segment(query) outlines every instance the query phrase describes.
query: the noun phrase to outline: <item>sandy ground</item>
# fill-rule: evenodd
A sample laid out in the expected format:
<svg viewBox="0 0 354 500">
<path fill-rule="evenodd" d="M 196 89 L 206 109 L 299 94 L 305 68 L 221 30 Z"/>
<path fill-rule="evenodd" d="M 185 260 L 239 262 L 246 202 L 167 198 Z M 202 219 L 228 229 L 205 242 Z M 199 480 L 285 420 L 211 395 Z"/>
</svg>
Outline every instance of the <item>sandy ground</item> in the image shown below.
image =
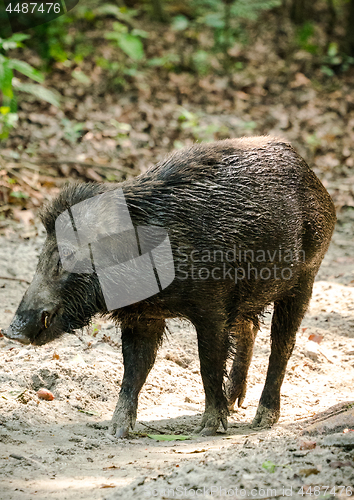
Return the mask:
<svg viewBox="0 0 354 500">
<path fill-rule="evenodd" d="M 222 497 L 229 498 L 314 497 L 318 496 L 344 498 L 354 496 L 354 432 L 343 433 L 343 428 L 354 429 L 354 408 L 312 424 L 319 413 L 339 403 L 354 400 L 354 209 L 341 211 L 332 244 L 318 275 L 310 307 L 298 334 L 297 342 L 282 389 L 282 417 L 271 430 L 254 431 L 249 425 L 255 413 L 264 382 L 270 349 L 269 340 L 270 313 L 266 318 L 258 338 L 250 371 L 248 391 L 243 407 L 229 417 L 229 430 L 210 438 L 193 435 L 201 417 L 204 401 L 200 374 L 195 331 L 189 323 L 172 321 L 154 367 L 141 393 L 136 433 L 126 440 L 113 440 L 107 437 L 107 425 L 116 404 L 123 373 L 120 334 L 114 325 L 98 320 L 88 331 L 66 336 L 42 347 L 21 346 L 2 337 L 0 343 L 0 500 L 24 499 L 76 499 L 204 498 Z M 8 228 L 6 235 L 0 236 L 0 276 L 31 279 L 43 238 L 40 226 L 35 237 L 25 240 L 20 236 L 29 230 L 17 225 Z M 0 327 L 7 327 L 27 286 L 19 281 L 0 280 Z M 161 433 L 187 435 L 190 439 L 182 441 L 156 441 L 146 435 Z M 39 400 L 35 392 L 42 387 L 49 389 L 56 396 L 53 401 Z M 321 334 L 323 338 L 317 353 L 312 351 L 308 339 L 311 334 Z"/>
</svg>

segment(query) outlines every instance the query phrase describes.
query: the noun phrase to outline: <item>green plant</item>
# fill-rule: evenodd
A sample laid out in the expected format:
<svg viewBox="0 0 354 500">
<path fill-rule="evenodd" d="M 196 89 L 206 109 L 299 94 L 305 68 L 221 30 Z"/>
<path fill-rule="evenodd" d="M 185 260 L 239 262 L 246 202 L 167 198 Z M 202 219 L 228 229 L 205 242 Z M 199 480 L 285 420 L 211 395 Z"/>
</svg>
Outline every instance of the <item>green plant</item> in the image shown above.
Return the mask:
<svg viewBox="0 0 354 500">
<path fill-rule="evenodd" d="M 169 71 L 175 71 L 180 63 L 180 58 L 177 54 L 173 53 L 168 53 L 160 57 L 156 58 L 152 58 L 147 61 L 147 65 L 149 66 L 156 67 L 162 67 L 168 70 Z"/>
<path fill-rule="evenodd" d="M 332 77 L 335 73 L 334 68 L 338 69 L 342 72 L 346 71 L 351 65 L 354 65 L 354 57 L 349 56 L 345 53 L 341 53 L 337 43 L 331 42 L 328 47 L 327 53 L 322 60 L 323 64 L 321 67 L 322 72 L 326 75 Z"/>
<path fill-rule="evenodd" d="M 273 461 L 268 460 L 262 463 L 262 468 L 266 469 L 268 472 L 273 473 L 274 473 L 277 467 L 280 467 L 272 462 Z"/>
<path fill-rule="evenodd" d="M 297 42 L 301 49 L 306 51 L 314 55 L 318 53 L 318 46 L 310 41 L 314 36 L 315 32 L 315 28 L 313 22 L 305 22 L 297 31 L 296 38 Z"/>
<path fill-rule="evenodd" d="M 144 57 L 144 49 L 142 41 L 142 38 L 147 38 L 148 33 L 142 30 L 134 29 L 129 32 L 128 27 L 120 22 L 113 22 L 113 31 L 105 34 L 105 38 L 109 40 L 113 40 L 122 51 L 133 61 L 141 61 Z"/>
<path fill-rule="evenodd" d="M 25 92 L 54 105 L 59 107 L 59 101 L 55 94 L 41 85 L 44 81 L 44 76 L 40 72 L 24 61 L 6 56 L 5 54 L 8 50 L 23 47 L 22 42 L 30 37 L 25 34 L 20 33 L 12 35 L 9 39 L 0 39 L 0 88 L 2 95 L 0 110 L 0 140 L 7 138 L 11 129 L 16 126 L 18 120 L 17 109 L 17 92 Z M 36 84 L 23 82 L 15 76 L 15 71 L 36 82 Z"/>
<path fill-rule="evenodd" d="M 63 128 L 64 138 L 68 141 L 72 143 L 75 143 L 79 138 L 82 134 L 82 130 L 83 130 L 85 124 L 83 123 L 76 122 L 76 123 L 65 118 L 64 117 L 61 121 Z"/>
<path fill-rule="evenodd" d="M 64 15 L 66 16 L 61 16 L 48 23 L 45 23 L 34 28 L 34 35 L 31 41 L 31 46 L 37 51 L 41 58 L 48 66 L 51 61 L 65 62 L 69 57 L 69 47 L 72 42 L 72 37 L 69 33 L 69 25 L 73 20 L 73 15 Z"/>
<path fill-rule="evenodd" d="M 193 113 L 182 107 L 181 106 L 178 118 L 182 130 L 186 130 L 190 132 L 196 141 L 211 141 L 217 139 L 220 135 L 224 138 L 229 136 L 229 130 L 225 125 L 213 123 L 200 123 L 200 118 L 197 114 Z M 179 145 L 177 141 L 176 146 L 179 149 Z"/>
<path fill-rule="evenodd" d="M 33 29 L 34 34 L 31 40 L 31 47 L 36 50 L 46 65 L 48 70 L 51 70 L 51 65 L 54 61 L 68 64 L 72 62 L 79 63 L 83 60 L 91 55 L 93 51 L 93 45 L 87 37 L 87 31 L 91 29 L 101 22 L 99 9 L 94 9 L 80 3 L 72 11 L 49 22 L 38 26 Z M 101 29 L 104 30 L 104 25 Z"/>
<path fill-rule="evenodd" d="M 242 22 L 246 20 L 256 20 L 262 11 L 271 9 L 280 5 L 282 0 L 254 0 L 250 3 L 249 0 L 194 0 L 191 2 L 195 15 L 195 19 L 194 24 L 198 30 L 205 30 L 205 26 L 213 31 L 214 41 L 214 52 L 219 53 L 223 53 L 223 61 L 224 69 L 229 71 L 231 63 L 228 51 L 241 36 L 242 32 Z M 175 30 L 181 31 L 190 27 L 191 23 L 185 16 L 176 16 L 173 21 L 172 26 Z M 202 68 L 202 73 L 207 71 L 209 65 L 203 54 L 200 54 L 200 59 L 196 61 L 197 67 Z"/>
</svg>

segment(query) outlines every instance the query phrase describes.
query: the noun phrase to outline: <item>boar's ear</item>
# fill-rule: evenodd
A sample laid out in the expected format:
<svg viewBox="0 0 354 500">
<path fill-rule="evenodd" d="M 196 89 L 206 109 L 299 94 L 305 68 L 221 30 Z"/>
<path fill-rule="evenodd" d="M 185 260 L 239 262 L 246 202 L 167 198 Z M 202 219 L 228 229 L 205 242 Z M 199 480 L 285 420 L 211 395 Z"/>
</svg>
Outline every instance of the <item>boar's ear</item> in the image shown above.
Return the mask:
<svg viewBox="0 0 354 500">
<path fill-rule="evenodd" d="M 81 202 L 87 199 L 103 193 L 106 190 L 103 184 L 91 183 L 70 182 L 64 185 L 58 196 L 52 200 L 49 204 L 45 205 L 39 214 L 42 222 L 48 234 L 51 234 L 55 232 L 55 222 L 58 216 L 60 215 L 68 209 Z"/>
</svg>

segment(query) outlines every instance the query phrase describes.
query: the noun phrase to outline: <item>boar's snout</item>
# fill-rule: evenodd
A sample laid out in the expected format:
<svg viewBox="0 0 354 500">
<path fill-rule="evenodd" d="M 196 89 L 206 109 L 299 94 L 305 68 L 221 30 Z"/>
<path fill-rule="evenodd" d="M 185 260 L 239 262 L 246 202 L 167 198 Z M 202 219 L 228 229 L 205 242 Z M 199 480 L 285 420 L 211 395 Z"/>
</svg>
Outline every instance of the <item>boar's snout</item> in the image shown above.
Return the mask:
<svg viewBox="0 0 354 500">
<path fill-rule="evenodd" d="M 47 339 L 49 331 L 53 324 L 58 311 L 58 308 L 48 305 L 47 307 L 38 309 L 28 309 L 21 304 L 14 317 L 8 329 L 4 333 L 6 337 L 24 344 L 30 344 L 39 345 L 48 341 Z"/>
</svg>

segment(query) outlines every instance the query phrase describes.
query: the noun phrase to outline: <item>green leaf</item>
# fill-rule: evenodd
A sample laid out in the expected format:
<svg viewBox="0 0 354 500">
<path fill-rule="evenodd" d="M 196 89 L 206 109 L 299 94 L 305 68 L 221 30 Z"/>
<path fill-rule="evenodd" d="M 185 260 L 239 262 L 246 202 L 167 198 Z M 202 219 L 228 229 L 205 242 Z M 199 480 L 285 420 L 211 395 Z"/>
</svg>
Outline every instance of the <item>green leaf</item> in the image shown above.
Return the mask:
<svg viewBox="0 0 354 500">
<path fill-rule="evenodd" d="M 122 18 L 123 16 L 120 9 L 117 5 L 105 4 L 96 9 L 96 13 L 100 15 L 104 15 L 106 16 L 110 15 L 114 16 L 118 18 Z"/>
<path fill-rule="evenodd" d="M 85 85 L 89 85 L 91 82 L 90 78 L 83 72 L 81 71 L 76 71 L 74 70 L 71 74 L 72 77 L 81 83 Z"/>
<path fill-rule="evenodd" d="M 128 27 L 122 23 L 120 22 L 114 22 L 113 25 L 114 32 L 115 31 L 119 33 L 127 33 L 128 31 Z"/>
<path fill-rule="evenodd" d="M 29 195 L 20 191 L 12 191 L 11 193 L 10 191 L 10 196 L 17 198 L 23 199 L 28 198 L 29 198 Z"/>
<path fill-rule="evenodd" d="M 125 54 L 135 61 L 138 61 L 144 58 L 144 51 L 142 41 L 137 37 L 131 34 L 127 33 L 128 34 L 121 34 L 120 38 L 116 41 L 118 45 Z"/>
<path fill-rule="evenodd" d="M 94 12 L 98 15 L 102 15 L 104 16 L 111 15 L 117 18 L 118 19 L 126 20 L 130 20 L 131 18 L 136 17 L 139 12 L 137 9 L 128 9 L 124 7 L 119 8 L 117 5 L 107 4 L 103 4 L 103 5 L 97 8 L 96 8 Z"/>
<path fill-rule="evenodd" d="M 5 115 L 9 113 L 11 108 L 8 106 L 1 106 L 0 109 L 0 113 L 3 115 Z"/>
<path fill-rule="evenodd" d="M 20 42 L 30 38 L 30 35 L 22 33 L 14 33 L 10 39 L 11 41 Z"/>
<path fill-rule="evenodd" d="M 221 14 L 213 13 L 211 14 L 207 14 L 204 19 L 205 24 L 213 28 L 221 28 L 221 29 L 225 27 L 225 23 L 223 18 Z"/>
<path fill-rule="evenodd" d="M 159 441 L 169 441 L 180 440 L 182 441 L 191 439 L 191 436 L 177 435 L 157 435 L 147 434 L 148 437 L 154 440 Z"/>
<path fill-rule="evenodd" d="M 10 68 L 18 71 L 28 77 L 40 83 L 44 83 L 44 78 L 42 74 L 34 68 L 24 61 L 21 61 L 17 59 L 10 59 L 9 62 L 9 66 Z"/>
<path fill-rule="evenodd" d="M 172 25 L 172 29 L 174 29 L 176 31 L 182 31 L 188 28 L 189 24 L 189 20 L 184 16 L 182 15 L 178 15 L 173 18 Z"/>
<path fill-rule="evenodd" d="M 331 68 L 325 65 L 322 65 L 321 68 L 322 73 L 323 73 L 328 76 L 330 77 L 334 76 L 335 73 L 334 72 Z"/>
<path fill-rule="evenodd" d="M 12 84 L 13 74 L 12 70 L 9 66 L 9 62 L 7 58 L 3 58 L 0 62 L 0 89 L 5 97 L 11 99 L 13 96 Z"/>
<path fill-rule="evenodd" d="M 133 36 L 137 36 L 143 38 L 147 38 L 149 37 L 149 33 L 143 30 L 137 29 L 133 29 L 131 33 Z"/>
<path fill-rule="evenodd" d="M 277 465 L 270 461 L 265 461 L 262 465 L 262 467 L 268 471 L 268 472 L 273 473 L 274 473 L 277 466 Z"/>
<path fill-rule="evenodd" d="M 329 45 L 328 52 L 328 56 L 333 57 L 338 55 L 338 44 L 335 42 L 331 42 Z"/>
<path fill-rule="evenodd" d="M 109 32 L 105 34 L 105 38 L 109 40 L 113 40 L 117 42 L 119 41 L 121 37 L 121 33 L 115 32 Z"/>
<path fill-rule="evenodd" d="M 21 42 L 26 39 L 30 38 L 30 36 L 26 34 L 20 33 L 16 33 L 9 38 L 5 39 L 0 38 L 0 48 L 7 50 L 23 46 Z"/>
<path fill-rule="evenodd" d="M 25 83 L 20 82 L 16 84 L 16 89 L 20 91 L 26 92 L 36 97 L 41 100 L 43 100 L 59 108 L 60 104 L 58 97 L 50 90 L 42 86 L 37 84 Z"/>
</svg>

